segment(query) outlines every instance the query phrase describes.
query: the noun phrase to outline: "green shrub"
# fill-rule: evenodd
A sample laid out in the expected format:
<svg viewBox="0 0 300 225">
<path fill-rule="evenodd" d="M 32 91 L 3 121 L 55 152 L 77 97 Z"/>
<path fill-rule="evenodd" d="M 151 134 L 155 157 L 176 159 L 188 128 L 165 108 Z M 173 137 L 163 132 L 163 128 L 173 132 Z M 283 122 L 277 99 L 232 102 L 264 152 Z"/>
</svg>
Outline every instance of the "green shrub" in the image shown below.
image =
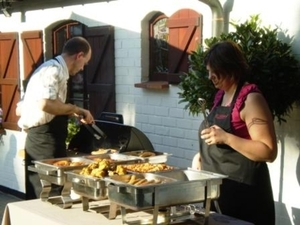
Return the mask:
<svg viewBox="0 0 300 225">
<path fill-rule="evenodd" d="M 245 23 L 239 24 L 232 22 L 235 32 L 231 32 L 227 34 L 223 33 L 218 37 L 209 38 L 204 40 L 206 48 L 199 46 L 190 56 L 190 71 L 182 76 L 182 80 L 179 84 L 180 93 L 178 93 L 180 98 L 180 103 L 187 103 L 185 107 L 192 115 L 197 115 L 201 112 L 196 100 L 200 97 L 206 99 L 208 110 L 212 106 L 214 95 L 216 90 L 211 82 L 208 78 L 208 74 L 203 63 L 203 59 L 208 48 L 218 41 L 227 40 L 232 40 L 239 44 L 244 53 L 250 67 L 250 74 L 248 82 L 257 84 L 265 97 L 268 103 L 274 118 L 280 123 L 287 120 L 283 118 L 289 114 L 294 104 L 300 102 L 300 76 L 299 63 L 293 54 L 291 47 L 292 39 L 287 36 L 285 42 L 278 39 L 278 35 L 283 33 L 279 28 L 272 29 L 269 27 L 261 27 L 261 22 L 258 15 L 250 17 Z"/>
</svg>

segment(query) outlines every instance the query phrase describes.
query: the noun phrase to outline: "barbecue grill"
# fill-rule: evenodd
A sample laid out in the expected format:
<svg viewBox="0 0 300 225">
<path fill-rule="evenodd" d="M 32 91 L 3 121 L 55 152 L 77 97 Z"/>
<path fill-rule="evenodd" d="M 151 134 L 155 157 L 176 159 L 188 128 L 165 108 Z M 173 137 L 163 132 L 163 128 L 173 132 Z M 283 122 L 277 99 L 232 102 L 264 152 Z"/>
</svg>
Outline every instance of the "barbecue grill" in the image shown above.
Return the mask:
<svg viewBox="0 0 300 225">
<path fill-rule="evenodd" d="M 132 151 L 137 150 L 143 150 L 154 151 L 154 147 L 146 135 L 141 131 L 135 127 L 115 122 L 103 120 L 95 120 L 95 126 L 99 128 L 105 135 L 105 137 L 101 136 L 97 130 L 95 130 L 93 126 L 89 125 L 81 125 L 79 131 L 72 139 L 69 144 L 68 149 L 75 152 L 81 153 L 85 153 L 90 154 L 91 152 L 100 148 L 109 149 L 114 149 L 120 152 Z M 99 138 L 95 138 L 95 134 L 101 137 Z"/>
</svg>

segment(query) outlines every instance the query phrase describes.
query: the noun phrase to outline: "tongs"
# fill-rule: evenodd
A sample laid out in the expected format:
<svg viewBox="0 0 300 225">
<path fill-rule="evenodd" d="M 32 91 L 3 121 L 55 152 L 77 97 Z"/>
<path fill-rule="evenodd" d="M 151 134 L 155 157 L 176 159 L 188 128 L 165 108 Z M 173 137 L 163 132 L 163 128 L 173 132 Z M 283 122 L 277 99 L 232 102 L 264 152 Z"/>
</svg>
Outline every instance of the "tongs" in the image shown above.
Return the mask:
<svg viewBox="0 0 300 225">
<path fill-rule="evenodd" d="M 204 117 L 205 128 L 206 127 L 207 128 L 209 127 L 209 123 L 207 118 L 206 107 L 206 100 L 202 98 L 198 98 L 197 103 L 198 101 L 199 106 L 201 107 L 201 111 Z"/>
<path fill-rule="evenodd" d="M 107 136 L 95 123 L 89 124 L 82 123 L 93 136 L 98 140 L 102 139 L 100 138 L 106 139 Z M 78 118 L 79 118 L 79 120 L 83 119 L 84 118 L 81 114 Z"/>
<path fill-rule="evenodd" d="M 87 124 L 83 123 L 83 124 L 92 135 L 98 140 L 102 139 L 100 138 L 106 139 L 107 135 L 96 125 L 94 123 L 90 124 Z"/>
</svg>

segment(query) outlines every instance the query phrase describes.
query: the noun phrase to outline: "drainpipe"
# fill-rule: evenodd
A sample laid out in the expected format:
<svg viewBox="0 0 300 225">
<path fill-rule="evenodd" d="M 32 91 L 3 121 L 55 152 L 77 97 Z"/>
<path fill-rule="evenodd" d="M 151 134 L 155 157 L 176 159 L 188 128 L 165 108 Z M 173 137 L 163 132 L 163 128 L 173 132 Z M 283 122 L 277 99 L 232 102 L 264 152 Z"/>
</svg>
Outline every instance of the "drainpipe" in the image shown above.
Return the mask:
<svg viewBox="0 0 300 225">
<path fill-rule="evenodd" d="M 199 1 L 204 3 L 211 7 L 212 13 L 212 36 L 214 37 L 221 36 L 219 35 L 223 32 L 224 22 L 223 9 L 219 1 L 220 0 L 199 0 Z"/>
<path fill-rule="evenodd" d="M 229 31 L 229 15 L 232 10 L 233 6 L 234 0 L 228 0 L 224 3 L 223 7 L 224 17 L 224 28 L 223 32 L 227 34 Z"/>
</svg>

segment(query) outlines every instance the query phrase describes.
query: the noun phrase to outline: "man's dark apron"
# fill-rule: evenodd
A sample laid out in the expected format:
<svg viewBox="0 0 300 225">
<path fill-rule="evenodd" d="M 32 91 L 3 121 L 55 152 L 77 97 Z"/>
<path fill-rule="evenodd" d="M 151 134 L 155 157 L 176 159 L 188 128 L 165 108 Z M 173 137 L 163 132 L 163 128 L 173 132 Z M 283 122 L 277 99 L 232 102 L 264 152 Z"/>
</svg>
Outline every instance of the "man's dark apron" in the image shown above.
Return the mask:
<svg viewBox="0 0 300 225">
<path fill-rule="evenodd" d="M 250 160 L 227 145 L 207 145 L 200 137 L 201 130 L 205 129 L 205 124 L 202 123 L 199 130 L 199 137 L 201 160 L 201 166 L 203 170 L 209 171 L 230 176 L 229 178 L 223 180 L 223 184 L 220 187 L 220 195 L 218 202 L 221 210 L 223 214 L 255 223 L 255 225 L 274 225 L 275 223 L 274 204 L 268 168 L 265 162 L 255 162 Z M 231 113 L 242 85 L 239 85 L 233 98 L 231 105 L 228 107 L 221 106 L 222 98 L 215 108 L 214 107 L 208 116 L 209 124 L 212 125 L 217 125 L 227 132 L 232 133 L 231 122 Z M 261 215 L 265 215 L 264 217 L 258 216 L 257 212 Z M 214 207 L 212 210 L 216 210 Z"/>
<path fill-rule="evenodd" d="M 55 116 L 49 123 L 35 127 L 29 129 L 27 135 L 25 146 L 25 166 L 26 188 L 26 199 L 32 199 L 39 198 L 42 188 L 41 184 L 40 179 L 37 173 L 29 171 L 27 169 L 29 165 L 33 165 L 32 160 L 39 160 L 55 158 L 66 157 L 66 146 L 65 142 L 67 135 L 67 130 L 68 116 L 62 115 L 64 116 Z"/>
</svg>

